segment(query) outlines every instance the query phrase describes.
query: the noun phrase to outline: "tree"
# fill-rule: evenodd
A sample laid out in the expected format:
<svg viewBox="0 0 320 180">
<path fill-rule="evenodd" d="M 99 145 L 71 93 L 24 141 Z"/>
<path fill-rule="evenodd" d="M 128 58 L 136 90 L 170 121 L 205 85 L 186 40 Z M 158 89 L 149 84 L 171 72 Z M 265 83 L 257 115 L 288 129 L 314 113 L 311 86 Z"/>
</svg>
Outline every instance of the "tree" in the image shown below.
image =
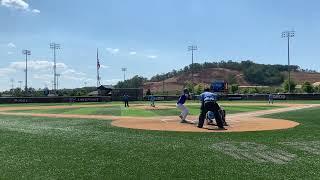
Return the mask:
<svg viewBox="0 0 320 180">
<path fill-rule="evenodd" d="M 195 91 L 195 94 L 199 95 L 200 94 L 204 91 L 205 85 L 206 84 L 200 83 L 198 84 L 194 87 Z"/>
<path fill-rule="evenodd" d="M 320 93 L 320 85 L 314 87 L 314 92 L 319 93 Z"/>
<path fill-rule="evenodd" d="M 146 78 L 145 78 L 137 75 L 132 78 L 124 81 L 118 82 L 118 84 L 114 87 L 119 88 L 142 88 L 144 84 L 147 80 Z"/>
<path fill-rule="evenodd" d="M 314 92 L 314 89 L 310 82 L 307 82 L 307 81 L 303 83 L 302 88 L 303 92 L 310 93 Z"/>
<path fill-rule="evenodd" d="M 16 97 L 22 97 L 23 95 L 23 91 L 19 88 L 17 88 L 13 90 L 13 96 Z"/>
<path fill-rule="evenodd" d="M 231 87 L 231 93 L 233 94 L 239 90 L 239 88 L 238 84 L 232 84 Z"/>
<path fill-rule="evenodd" d="M 290 91 L 289 90 L 289 81 L 287 80 L 285 80 L 283 84 L 282 83 L 283 88 L 285 91 L 286 92 Z M 291 80 L 290 83 L 290 89 L 292 93 L 294 91 L 296 87 L 296 83 L 295 82 Z"/>
<path fill-rule="evenodd" d="M 193 83 L 191 81 L 187 81 L 185 87 L 185 88 L 189 90 L 190 93 L 193 93 L 194 87 Z"/>
</svg>

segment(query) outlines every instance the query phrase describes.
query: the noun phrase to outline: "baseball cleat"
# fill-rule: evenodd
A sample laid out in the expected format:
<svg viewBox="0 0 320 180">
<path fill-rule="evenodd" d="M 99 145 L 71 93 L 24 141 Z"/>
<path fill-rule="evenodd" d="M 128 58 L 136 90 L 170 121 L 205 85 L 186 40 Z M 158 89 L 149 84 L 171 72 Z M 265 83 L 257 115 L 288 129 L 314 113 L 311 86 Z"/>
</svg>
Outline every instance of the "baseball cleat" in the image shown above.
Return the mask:
<svg viewBox="0 0 320 180">
<path fill-rule="evenodd" d="M 189 122 L 185 120 L 181 120 L 183 121 L 180 121 L 180 123 L 189 123 Z"/>
</svg>

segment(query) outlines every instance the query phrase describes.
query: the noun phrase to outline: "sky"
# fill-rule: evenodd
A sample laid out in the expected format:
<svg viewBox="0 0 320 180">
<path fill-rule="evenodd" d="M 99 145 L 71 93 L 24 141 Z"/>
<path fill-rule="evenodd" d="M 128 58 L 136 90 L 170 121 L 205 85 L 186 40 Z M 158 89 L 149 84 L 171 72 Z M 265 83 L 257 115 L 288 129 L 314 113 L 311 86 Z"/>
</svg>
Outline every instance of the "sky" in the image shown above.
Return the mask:
<svg viewBox="0 0 320 180">
<path fill-rule="evenodd" d="M 245 60 L 251 60 L 258 63 L 273 64 L 287 64 L 287 41 L 281 37 L 281 32 L 288 30 L 296 30 L 296 36 L 291 39 L 291 62 L 304 68 L 320 71 L 319 50 L 319 38 L 317 34 L 320 30 L 320 1 L 316 0 L 303 1 L 299 0 L 199 0 L 54 0 L 0 0 L 0 90 L 10 89 L 13 81 L 14 87 L 24 86 L 25 57 L 21 51 L 26 49 L 32 52 L 28 59 L 28 85 L 37 88 L 52 87 L 53 73 L 53 54 L 49 46 L 52 42 L 60 44 L 62 49 L 57 50 L 57 72 L 60 76 L 59 81 L 59 88 L 71 88 L 96 85 L 96 52 L 98 47 L 101 67 L 100 71 L 102 84 L 115 84 L 124 78 L 121 68 L 127 68 L 126 77 L 128 78 L 139 75 L 149 78 L 154 75 L 168 72 L 174 69 L 180 69 L 191 63 L 191 54 L 187 50 L 188 45 L 197 45 L 198 49 L 195 53 L 195 62 L 199 63 L 226 60 L 240 61 Z"/>
</svg>

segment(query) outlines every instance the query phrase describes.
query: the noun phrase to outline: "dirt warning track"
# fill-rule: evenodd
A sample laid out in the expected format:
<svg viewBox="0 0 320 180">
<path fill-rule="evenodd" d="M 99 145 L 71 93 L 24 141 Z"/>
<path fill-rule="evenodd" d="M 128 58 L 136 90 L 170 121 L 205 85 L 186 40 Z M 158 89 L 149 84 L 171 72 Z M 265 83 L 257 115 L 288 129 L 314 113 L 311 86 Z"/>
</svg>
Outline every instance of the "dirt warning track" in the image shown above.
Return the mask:
<svg viewBox="0 0 320 180">
<path fill-rule="evenodd" d="M 142 117 L 129 117 L 117 116 L 95 115 L 85 115 L 63 114 L 40 114 L 28 113 L 6 112 L 5 111 L 33 109 L 41 109 L 64 108 L 91 107 L 104 107 L 102 106 L 92 105 L 80 106 L 76 105 L 70 106 L 60 106 L 14 107 L 7 108 L 3 107 L 0 107 L 0 114 L 3 115 L 31 116 L 42 117 L 69 118 L 99 119 L 112 120 L 112 126 L 135 129 L 166 131 L 191 132 L 241 132 L 258 131 L 275 130 L 292 128 L 298 126 L 299 123 L 287 120 L 266 118 L 258 117 L 264 115 L 282 112 L 292 111 L 307 108 L 320 107 L 320 105 L 314 104 L 310 105 L 300 104 L 279 104 L 276 106 L 286 106 L 282 108 L 245 113 L 240 113 L 227 115 L 227 121 L 229 125 L 226 130 L 215 130 L 215 128 L 211 126 L 205 126 L 203 129 L 197 128 L 195 124 L 181 124 L 177 116 Z M 188 116 L 188 120 L 197 120 L 198 116 Z M 134 105 L 131 107 L 141 109 L 145 108 L 141 105 Z M 161 109 L 173 108 L 165 105 L 157 108 Z M 107 109 L 109 106 L 104 105 Z M 146 105 L 145 109 L 149 109 Z"/>
</svg>

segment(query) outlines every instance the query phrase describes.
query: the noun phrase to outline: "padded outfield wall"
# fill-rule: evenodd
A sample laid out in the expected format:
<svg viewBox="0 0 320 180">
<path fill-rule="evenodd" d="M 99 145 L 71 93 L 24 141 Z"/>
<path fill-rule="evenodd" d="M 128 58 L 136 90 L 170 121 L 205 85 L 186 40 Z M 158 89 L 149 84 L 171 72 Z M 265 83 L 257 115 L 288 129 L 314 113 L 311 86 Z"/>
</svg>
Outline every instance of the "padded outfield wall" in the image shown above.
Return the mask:
<svg viewBox="0 0 320 180">
<path fill-rule="evenodd" d="M 21 103 L 66 103 L 87 102 L 104 102 L 117 101 L 121 101 L 123 97 L 123 91 L 119 91 L 117 95 L 110 96 L 86 97 L 0 97 L 0 104 Z M 274 100 L 320 100 L 320 94 L 275 94 L 273 96 Z M 243 100 L 256 100 L 267 101 L 269 96 L 268 94 L 258 94 L 240 95 L 223 95 L 219 96 L 219 100 L 228 100 L 232 101 Z M 141 97 L 141 91 L 132 91 L 130 98 L 130 101 L 141 100 L 148 101 L 148 97 Z M 174 101 L 178 100 L 179 96 L 155 96 L 156 101 Z M 193 99 L 196 100 L 200 97 L 194 95 Z"/>
<path fill-rule="evenodd" d="M 66 103 L 85 102 L 106 102 L 111 101 L 111 97 L 1 97 L 0 100 L 0 104 L 20 103 Z"/>
</svg>

